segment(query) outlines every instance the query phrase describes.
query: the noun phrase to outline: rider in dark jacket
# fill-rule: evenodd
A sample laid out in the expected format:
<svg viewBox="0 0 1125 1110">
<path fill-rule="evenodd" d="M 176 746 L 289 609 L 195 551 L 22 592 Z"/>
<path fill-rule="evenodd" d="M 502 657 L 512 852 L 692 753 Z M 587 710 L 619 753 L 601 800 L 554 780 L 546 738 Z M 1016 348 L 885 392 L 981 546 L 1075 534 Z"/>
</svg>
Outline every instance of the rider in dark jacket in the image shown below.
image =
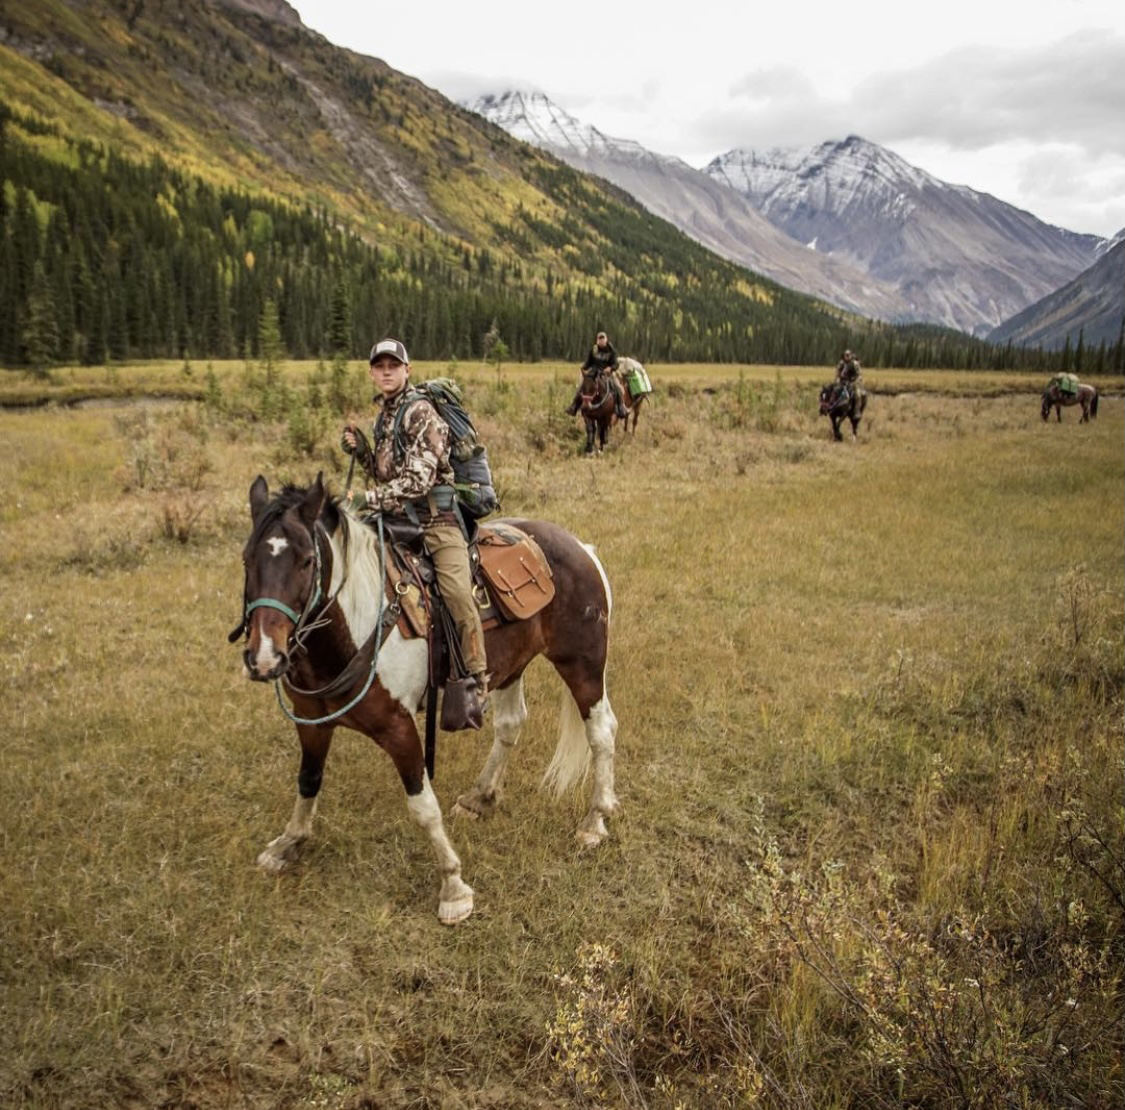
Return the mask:
<svg viewBox="0 0 1125 1110">
<path fill-rule="evenodd" d="M 854 397 L 862 388 L 862 370 L 858 359 L 851 350 L 845 350 L 837 368 L 836 374 L 837 380 L 843 382 Z"/>
<path fill-rule="evenodd" d="M 598 332 L 594 346 L 580 369 L 583 375 L 589 374 L 593 376 L 603 373 L 608 374 L 608 382 L 614 397 L 617 417 L 625 420 L 626 412 L 620 386 L 615 373 L 618 367 L 618 357 L 605 332 Z M 570 415 L 576 415 L 581 405 L 581 383 L 571 404 L 565 411 Z"/>
</svg>

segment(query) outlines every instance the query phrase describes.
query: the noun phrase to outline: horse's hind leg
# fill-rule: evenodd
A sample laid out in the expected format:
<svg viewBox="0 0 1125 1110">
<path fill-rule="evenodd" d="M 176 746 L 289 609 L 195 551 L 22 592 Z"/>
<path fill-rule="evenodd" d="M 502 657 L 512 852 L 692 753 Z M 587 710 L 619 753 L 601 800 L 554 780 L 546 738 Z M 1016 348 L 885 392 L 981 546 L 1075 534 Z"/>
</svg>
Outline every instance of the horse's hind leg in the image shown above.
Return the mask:
<svg viewBox="0 0 1125 1110">
<path fill-rule="evenodd" d="M 264 869 L 277 872 L 283 870 L 297 858 L 298 848 L 311 836 L 318 796 L 322 781 L 323 769 L 334 730 L 330 727 L 298 725 L 297 730 L 301 743 L 302 753 L 298 781 L 298 797 L 288 823 L 282 834 L 270 842 L 257 858 L 257 864 Z"/>
<path fill-rule="evenodd" d="M 618 722 L 613 712 L 601 675 L 593 677 L 577 672 L 574 668 L 556 663 L 556 667 L 570 691 L 563 695 L 559 741 L 551 763 L 544 776 L 544 785 L 552 786 L 556 795 L 561 795 L 592 766 L 594 780 L 589 809 L 576 830 L 576 838 L 583 847 L 595 847 L 608 833 L 605 822 L 618 808 L 614 780 L 615 740 Z"/>
<path fill-rule="evenodd" d="M 602 698 L 592 707 L 584 723 L 585 739 L 591 754 L 594 781 L 589 809 L 576 830 L 576 837 L 583 847 L 595 847 L 609 834 L 604 821 L 618 809 L 614 780 L 615 740 L 618 723 L 606 693 Z"/>
<path fill-rule="evenodd" d="M 487 816 L 493 812 L 499 795 L 501 782 L 512 752 L 516 748 L 522 727 L 528 715 L 521 676 L 511 685 L 490 692 L 494 737 L 492 747 L 485 763 L 472 789 L 458 798 L 453 810 L 454 814 L 477 818 Z"/>
</svg>

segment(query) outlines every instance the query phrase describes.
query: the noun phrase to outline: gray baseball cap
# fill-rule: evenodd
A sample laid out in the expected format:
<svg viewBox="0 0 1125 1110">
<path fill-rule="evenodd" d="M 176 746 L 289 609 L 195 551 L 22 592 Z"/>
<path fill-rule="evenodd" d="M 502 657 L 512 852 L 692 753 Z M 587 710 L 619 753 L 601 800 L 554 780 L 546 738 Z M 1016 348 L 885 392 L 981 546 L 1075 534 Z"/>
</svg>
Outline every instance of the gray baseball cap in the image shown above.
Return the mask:
<svg viewBox="0 0 1125 1110">
<path fill-rule="evenodd" d="M 405 346 L 398 340 L 387 338 L 376 343 L 371 350 L 368 363 L 373 363 L 379 355 L 387 354 L 404 364 L 409 364 L 409 358 Z"/>
</svg>

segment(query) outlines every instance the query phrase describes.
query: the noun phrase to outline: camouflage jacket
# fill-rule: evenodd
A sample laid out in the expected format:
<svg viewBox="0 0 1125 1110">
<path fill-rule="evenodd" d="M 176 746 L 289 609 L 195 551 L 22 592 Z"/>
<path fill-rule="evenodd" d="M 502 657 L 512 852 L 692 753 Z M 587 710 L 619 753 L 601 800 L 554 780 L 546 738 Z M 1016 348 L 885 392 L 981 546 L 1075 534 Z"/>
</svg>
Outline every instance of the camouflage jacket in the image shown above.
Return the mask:
<svg viewBox="0 0 1125 1110">
<path fill-rule="evenodd" d="M 403 454 L 397 459 L 392 434 L 396 414 L 409 390 L 409 385 L 403 391 L 382 400 L 380 411 L 373 424 L 374 457 L 373 476 L 375 485 L 368 498 L 373 507 L 387 512 L 402 512 L 406 503 L 424 501 L 428 493 L 437 485 L 453 486 L 454 476 L 450 461 L 450 430 L 431 403 L 425 399 L 413 401 L 408 407 L 401 427 Z"/>
</svg>

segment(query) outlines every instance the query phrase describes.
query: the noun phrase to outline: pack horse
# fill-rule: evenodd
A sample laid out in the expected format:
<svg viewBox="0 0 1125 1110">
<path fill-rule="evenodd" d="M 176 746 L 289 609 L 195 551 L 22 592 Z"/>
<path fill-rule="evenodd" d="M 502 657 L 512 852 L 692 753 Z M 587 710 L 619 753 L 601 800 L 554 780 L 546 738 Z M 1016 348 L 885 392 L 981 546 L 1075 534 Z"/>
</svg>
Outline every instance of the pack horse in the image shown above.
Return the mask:
<svg viewBox="0 0 1125 1110">
<path fill-rule="evenodd" d="M 336 728 L 346 727 L 367 735 L 390 756 L 405 789 L 407 811 L 429 838 L 440 874 L 439 921 L 453 925 L 472 914 L 474 890 L 461 878 L 461 862 L 450 842 L 430 778 L 415 719 L 429 687 L 429 655 L 426 640 L 409 634 L 395 614 L 396 590 L 388 573 L 389 551 L 380 530 L 360 521 L 336 498 L 328 496 L 321 476 L 308 488 L 288 486 L 272 497 L 265 479 L 259 475 L 249 490 L 252 530 L 243 552 L 245 575 L 243 621 L 231 634 L 232 642 L 245 635 L 244 661 L 248 678 L 276 682 L 278 700 L 296 727 L 301 752 L 295 805 L 285 830 L 258 855 L 260 867 L 279 872 L 296 859 L 300 846 L 310 837 L 328 751 Z M 593 768 L 591 802 L 575 833 L 581 846 L 594 847 L 607 835 L 606 820 L 617 808 L 614 783 L 616 721 L 605 686 L 612 597 L 607 576 L 593 549 L 556 524 L 533 520 L 499 521 L 534 538 L 546 561 L 555 586 L 551 601 L 533 616 L 485 628 L 494 736 L 491 750 L 472 788 L 459 797 L 453 812 L 481 818 L 494 809 L 504 772 L 528 712 L 521 684 L 525 667 L 540 654 L 550 661 L 565 684 L 558 745 L 543 780 L 559 796 Z M 293 709 L 282 701 L 283 688 Z"/>
<path fill-rule="evenodd" d="M 1099 395 L 1095 386 L 1079 382 L 1074 374 L 1060 374 L 1051 379 L 1041 398 L 1041 416 L 1044 421 L 1048 421 L 1051 408 L 1055 409 L 1057 421 L 1061 423 L 1062 418 L 1061 411 L 1064 406 L 1080 405 L 1082 414 L 1078 423 L 1088 423 L 1091 418 L 1097 416 Z"/>
</svg>

